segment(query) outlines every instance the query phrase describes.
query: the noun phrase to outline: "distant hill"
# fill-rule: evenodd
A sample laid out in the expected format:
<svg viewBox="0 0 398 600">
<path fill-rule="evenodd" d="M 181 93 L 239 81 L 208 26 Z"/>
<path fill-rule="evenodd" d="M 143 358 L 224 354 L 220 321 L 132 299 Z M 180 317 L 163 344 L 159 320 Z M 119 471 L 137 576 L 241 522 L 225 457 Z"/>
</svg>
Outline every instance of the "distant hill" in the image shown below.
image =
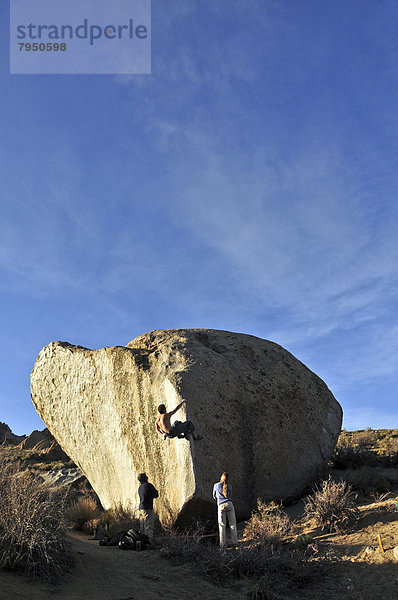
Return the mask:
<svg viewBox="0 0 398 600">
<path fill-rule="evenodd" d="M 348 445 L 372 451 L 373 452 L 380 456 L 390 455 L 398 455 L 398 429 L 376 429 L 368 428 L 364 430 L 349 431 L 343 430 L 340 435 L 338 444 L 343 445 Z"/>
<path fill-rule="evenodd" d="M 41 431 L 35 430 L 29 435 L 19 436 L 13 434 L 9 426 L 5 423 L 0 423 L 0 460 L 16 465 L 19 471 L 26 471 L 42 482 L 47 482 L 57 485 L 65 485 L 80 489 L 91 488 L 86 478 L 70 458 L 63 450 L 47 428 Z"/>
<path fill-rule="evenodd" d="M 3 422 L 0 422 L 0 445 L 14 445 L 19 443 L 27 437 L 25 435 L 21 436 L 15 435 L 7 424 Z"/>
</svg>

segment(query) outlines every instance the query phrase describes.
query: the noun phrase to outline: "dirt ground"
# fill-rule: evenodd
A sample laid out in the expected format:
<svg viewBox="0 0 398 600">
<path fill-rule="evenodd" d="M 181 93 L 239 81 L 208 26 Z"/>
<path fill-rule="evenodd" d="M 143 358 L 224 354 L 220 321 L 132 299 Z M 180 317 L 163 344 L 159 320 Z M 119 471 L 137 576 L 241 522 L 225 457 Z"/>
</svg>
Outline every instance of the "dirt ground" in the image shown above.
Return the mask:
<svg viewBox="0 0 398 600">
<path fill-rule="evenodd" d="M 372 600 L 379 598 L 386 600 L 398 600 L 398 561 L 394 556 L 394 547 L 398 546 L 398 511 L 395 506 L 398 501 L 398 489 L 394 494 L 390 494 L 389 499 L 379 502 L 366 502 L 359 507 L 361 515 L 355 528 L 343 535 L 333 534 L 324 534 L 314 526 L 312 521 L 302 521 L 298 523 L 298 533 L 308 533 L 312 535 L 319 555 L 328 557 L 331 562 L 330 572 L 325 579 L 306 588 L 298 597 L 306 600 Z M 378 536 L 380 537 L 384 552 L 380 548 Z M 292 510 L 300 511 L 299 505 Z"/>
<path fill-rule="evenodd" d="M 193 573 L 191 565 L 174 566 L 156 550 L 148 550 L 140 553 L 131 551 L 123 552 L 114 547 L 102 547 L 87 535 L 72 531 L 69 535 L 77 565 L 60 585 L 54 586 L 33 582 L 22 576 L 0 571 L 0 600 L 175 600 L 180 598 L 208 600 L 243 600 L 253 584 L 245 581 L 234 583 L 232 588 L 221 588 Z M 326 555 L 331 563 L 326 576 L 302 590 L 297 590 L 296 598 L 302 600 L 372 600 L 376 599 L 398 600 L 398 562 L 394 557 L 393 550 L 398 544 L 398 512 L 395 505 L 398 500 L 398 489 L 387 498 L 381 502 L 365 502 L 360 506 L 361 518 L 355 528 L 344 535 L 325 535 L 310 521 L 302 520 L 303 503 L 299 503 L 291 507 L 287 511 L 296 524 L 296 534 L 309 533 L 314 537 L 314 558 Z M 380 550 L 378 538 L 379 534 L 385 553 Z"/>
<path fill-rule="evenodd" d="M 240 599 L 245 597 L 240 585 L 234 587 L 232 593 L 230 589 L 222 589 L 191 573 L 191 566 L 174 566 L 156 550 L 149 550 L 141 552 L 122 551 L 115 547 L 103 547 L 86 535 L 72 530 L 69 535 L 76 561 L 76 565 L 71 574 L 67 575 L 61 584 L 54 586 L 29 581 L 25 577 L 10 573 L 0 571 L 0 600 L 11 600 L 174 600 L 178 598 L 210 600 L 225 600 L 233 598 Z"/>
</svg>

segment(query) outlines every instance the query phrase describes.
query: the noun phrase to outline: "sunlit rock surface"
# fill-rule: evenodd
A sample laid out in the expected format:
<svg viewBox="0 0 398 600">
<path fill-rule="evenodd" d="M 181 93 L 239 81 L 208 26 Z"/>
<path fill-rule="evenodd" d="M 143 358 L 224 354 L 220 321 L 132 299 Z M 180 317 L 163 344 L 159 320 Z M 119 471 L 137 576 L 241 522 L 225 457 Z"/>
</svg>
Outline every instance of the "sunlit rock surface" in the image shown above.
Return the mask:
<svg viewBox="0 0 398 600">
<path fill-rule="evenodd" d="M 287 351 L 275 343 L 248 335 L 214 330 L 156 330 L 138 337 L 127 345 L 91 350 L 61 342 L 53 342 L 40 351 L 31 376 L 32 400 L 40 416 L 65 451 L 87 477 L 106 509 L 118 505 L 138 507 L 137 474 L 145 470 L 160 495 L 154 505 L 161 521 L 186 520 L 191 517 L 215 515 L 212 487 L 224 470 L 229 471 L 233 490 L 233 499 L 238 517 L 247 517 L 255 505 L 257 497 L 280 500 L 300 493 L 326 464 L 340 432 L 342 415 L 341 408 L 323 381 Z M 175 419 L 193 421 L 204 440 L 193 442 L 177 439 L 165 440 L 156 432 L 154 424 L 159 403 L 163 403 L 172 410 L 183 397 L 188 404 L 175 415 Z"/>
</svg>

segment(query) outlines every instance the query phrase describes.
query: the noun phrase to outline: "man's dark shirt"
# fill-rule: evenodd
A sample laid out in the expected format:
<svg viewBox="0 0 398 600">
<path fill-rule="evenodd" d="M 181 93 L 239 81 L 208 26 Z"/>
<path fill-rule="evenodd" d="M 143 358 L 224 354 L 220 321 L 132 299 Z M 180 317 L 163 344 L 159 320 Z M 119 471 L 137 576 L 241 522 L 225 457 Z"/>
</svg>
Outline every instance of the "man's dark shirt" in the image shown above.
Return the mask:
<svg viewBox="0 0 398 600">
<path fill-rule="evenodd" d="M 139 509 L 146 510 L 153 510 L 153 499 L 158 497 L 158 492 L 152 484 L 148 482 L 141 484 L 138 489 L 140 500 Z"/>
</svg>

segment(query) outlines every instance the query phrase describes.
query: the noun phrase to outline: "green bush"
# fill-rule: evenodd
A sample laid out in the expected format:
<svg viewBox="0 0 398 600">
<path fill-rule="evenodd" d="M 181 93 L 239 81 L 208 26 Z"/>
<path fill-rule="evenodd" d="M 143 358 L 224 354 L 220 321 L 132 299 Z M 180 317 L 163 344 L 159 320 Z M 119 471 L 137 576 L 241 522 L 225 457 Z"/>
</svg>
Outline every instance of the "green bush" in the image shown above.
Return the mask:
<svg viewBox="0 0 398 600">
<path fill-rule="evenodd" d="M 5 569 L 22 572 L 34 578 L 38 578 L 51 582 L 58 582 L 63 573 L 68 570 L 72 564 L 71 555 L 63 534 L 66 524 L 65 516 L 67 499 L 64 491 L 59 491 L 38 483 L 29 473 L 25 472 L 20 475 L 12 465 L 0 461 L 0 565 Z"/>
<path fill-rule="evenodd" d="M 335 531 L 340 531 L 358 519 L 359 513 L 355 503 L 356 497 L 352 492 L 351 486 L 346 481 L 335 481 L 329 476 L 327 480 L 323 481 L 320 487 L 314 486 L 313 494 L 307 497 L 305 504 L 304 510 L 306 518 L 314 518 L 317 524 L 321 526 L 322 530 L 326 529 L 330 532 Z"/>
</svg>

